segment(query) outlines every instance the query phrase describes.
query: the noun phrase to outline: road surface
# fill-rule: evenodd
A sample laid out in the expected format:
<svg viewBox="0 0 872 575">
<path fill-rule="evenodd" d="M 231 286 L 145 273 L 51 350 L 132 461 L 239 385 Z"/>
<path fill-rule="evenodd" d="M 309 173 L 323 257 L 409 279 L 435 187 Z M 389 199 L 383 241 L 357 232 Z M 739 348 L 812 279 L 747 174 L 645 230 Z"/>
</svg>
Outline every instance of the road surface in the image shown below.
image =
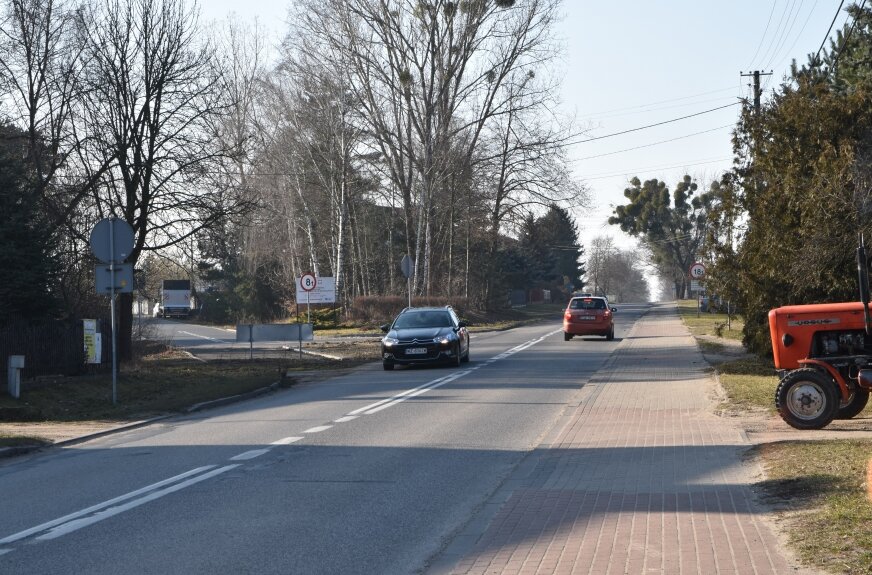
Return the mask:
<svg viewBox="0 0 872 575">
<path fill-rule="evenodd" d="M 616 340 L 592 337 L 564 342 L 558 318 L 553 323 L 472 335 L 471 362 L 462 367 L 404 368 L 385 373 L 377 362 L 348 375 L 315 384 L 303 385 L 246 402 L 61 449 L 8 461 L 0 469 L 0 573 L 363 573 L 420 573 L 476 515 L 483 505 L 551 429 L 585 383 L 602 368 L 647 305 L 621 305 L 616 318 Z M 231 334 L 199 331 L 187 340 L 174 335 L 176 344 L 209 338 L 230 339 Z"/>
</svg>

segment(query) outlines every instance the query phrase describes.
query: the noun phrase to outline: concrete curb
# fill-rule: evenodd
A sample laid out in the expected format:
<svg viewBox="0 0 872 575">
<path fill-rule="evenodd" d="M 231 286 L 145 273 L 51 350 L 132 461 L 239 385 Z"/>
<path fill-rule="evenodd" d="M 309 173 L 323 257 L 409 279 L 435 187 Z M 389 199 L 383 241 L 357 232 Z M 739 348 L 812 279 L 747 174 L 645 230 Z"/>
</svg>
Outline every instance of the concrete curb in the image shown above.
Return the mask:
<svg viewBox="0 0 872 575">
<path fill-rule="evenodd" d="M 260 388 L 244 393 L 199 403 L 184 409 L 182 413 L 192 413 L 208 409 L 222 406 L 257 397 L 277 390 L 281 386 L 281 381 L 276 381 L 268 386 Z"/>
<path fill-rule="evenodd" d="M 31 453 L 39 450 L 57 447 L 64 447 L 88 441 L 109 435 L 144 427 L 163 420 L 183 414 L 192 413 L 257 397 L 277 390 L 281 385 L 282 381 L 276 381 L 268 386 L 245 393 L 199 403 L 185 409 L 180 413 L 172 413 L 117 426 L 61 441 L 36 445 L 28 445 L 0 448 L 0 459 Z"/>
</svg>

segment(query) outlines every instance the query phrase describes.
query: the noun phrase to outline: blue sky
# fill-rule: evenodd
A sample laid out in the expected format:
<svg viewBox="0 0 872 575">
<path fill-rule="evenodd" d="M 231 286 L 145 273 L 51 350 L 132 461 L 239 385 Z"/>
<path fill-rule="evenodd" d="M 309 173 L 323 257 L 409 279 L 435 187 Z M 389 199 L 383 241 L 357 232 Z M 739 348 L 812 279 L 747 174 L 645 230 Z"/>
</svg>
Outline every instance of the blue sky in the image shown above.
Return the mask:
<svg viewBox="0 0 872 575">
<path fill-rule="evenodd" d="M 563 0 L 564 17 L 556 31 L 565 47 L 561 68 L 564 79 L 562 97 L 565 113 L 574 114 L 587 137 L 600 137 L 736 103 L 739 98 L 751 97 L 750 80 L 739 75 L 757 69 L 774 73 L 764 79 L 764 93 L 783 79 L 793 58 L 804 64 L 809 53 L 817 52 L 838 9 L 840 0 L 740 0 L 729 2 L 710 0 L 635 0 L 615 1 Z M 614 206 L 624 202 L 623 191 L 631 177 L 664 179 L 671 188 L 686 173 L 696 178 L 702 189 L 731 165 L 730 130 L 738 115 L 738 105 L 656 127 L 573 145 L 570 154 L 576 176 L 590 188 L 592 208 L 575 213 L 585 245 L 598 235 L 611 235 L 619 246 L 630 247 L 634 243 L 606 221 Z M 202 0 L 201 9 L 205 20 L 222 19 L 233 11 L 241 19 L 257 19 L 279 38 L 290 0 L 249 0 L 243 4 L 230 0 Z M 834 30 L 840 28 L 848 16 L 842 11 L 836 19 Z"/>
</svg>

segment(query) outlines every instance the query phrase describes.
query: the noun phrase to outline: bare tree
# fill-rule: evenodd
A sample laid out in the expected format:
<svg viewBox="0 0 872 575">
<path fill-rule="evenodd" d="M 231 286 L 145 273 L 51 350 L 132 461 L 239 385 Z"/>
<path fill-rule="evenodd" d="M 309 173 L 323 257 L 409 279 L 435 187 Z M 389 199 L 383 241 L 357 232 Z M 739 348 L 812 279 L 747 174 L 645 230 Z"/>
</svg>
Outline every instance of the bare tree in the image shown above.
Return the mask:
<svg viewBox="0 0 872 575">
<path fill-rule="evenodd" d="M 135 233 L 135 245 L 127 261 L 135 263 L 143 252 L 170 247 L 188 238 L 237 207 L 202 184 L 216 168 L 216 161 L 235 151 L 224 148 L 215 136 L 215 118 L 227 115 L 228 107 L 210 46 L 197 35 L 197 10 L 182 0 L 105 0 L 81 13 L 86 43 L 87 97 L 83 128 L 93 135 L 93 143 L 82 151 L 89 165 L 100 165 L 114 157 L 111 169 L 104 173 L 93 195 L 95 213 L 101 217 L 113 214 L 129 222 Z M 129 355 L 132 303 L 129 293 L 121 295 L 120 336 L 122 357 Z"/>
<path fill-rule="evenodd" d="M 77 209 L 114 160 L 111 150 L 102 155 L 101 161 L 84 166 L 78 162 L 82 147 L 93 144 L 88 133 L 77 130 L 77 120 L 81 113 L 84 99 L 83 73 L 85 60 L 77 32 L 81 22 L 77 17 L 81 9 L 71 2 L 48 0 L 4 0 L 0 25 L 0 84 L 5 95 L 0 105 L 6 109 L 4 116 L 27 133 L 29 162 L 33 167 L 31 186 L 46 212 L 51 215 L 49 222 L 53 232 L 69 224 Z"/>
</svg>

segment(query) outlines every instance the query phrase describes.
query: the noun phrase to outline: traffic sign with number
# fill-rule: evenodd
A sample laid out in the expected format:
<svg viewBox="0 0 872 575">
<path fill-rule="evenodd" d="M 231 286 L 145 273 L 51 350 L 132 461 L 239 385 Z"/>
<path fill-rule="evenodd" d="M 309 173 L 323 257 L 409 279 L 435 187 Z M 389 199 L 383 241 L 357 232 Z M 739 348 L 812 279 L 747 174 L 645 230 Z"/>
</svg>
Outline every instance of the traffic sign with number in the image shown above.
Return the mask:
<svg viewBox="0 0 872 575">
<path fill-rule="evenodd" d="M 301 289 L 308 292 L 314 290 L 317 286 L 317 279 L 315 275 L 311 273 L 307 273 L 302 275 L 300 279 L 300 285 Z"/>
<path fill-rule="evenodd" d="M 701 263 L 697 262 L 691 266 L 689 271 L 691 278 L 696 279 L 700 279 L 704 278 L 705 274 L 705 266 Z"/>
</svg>

